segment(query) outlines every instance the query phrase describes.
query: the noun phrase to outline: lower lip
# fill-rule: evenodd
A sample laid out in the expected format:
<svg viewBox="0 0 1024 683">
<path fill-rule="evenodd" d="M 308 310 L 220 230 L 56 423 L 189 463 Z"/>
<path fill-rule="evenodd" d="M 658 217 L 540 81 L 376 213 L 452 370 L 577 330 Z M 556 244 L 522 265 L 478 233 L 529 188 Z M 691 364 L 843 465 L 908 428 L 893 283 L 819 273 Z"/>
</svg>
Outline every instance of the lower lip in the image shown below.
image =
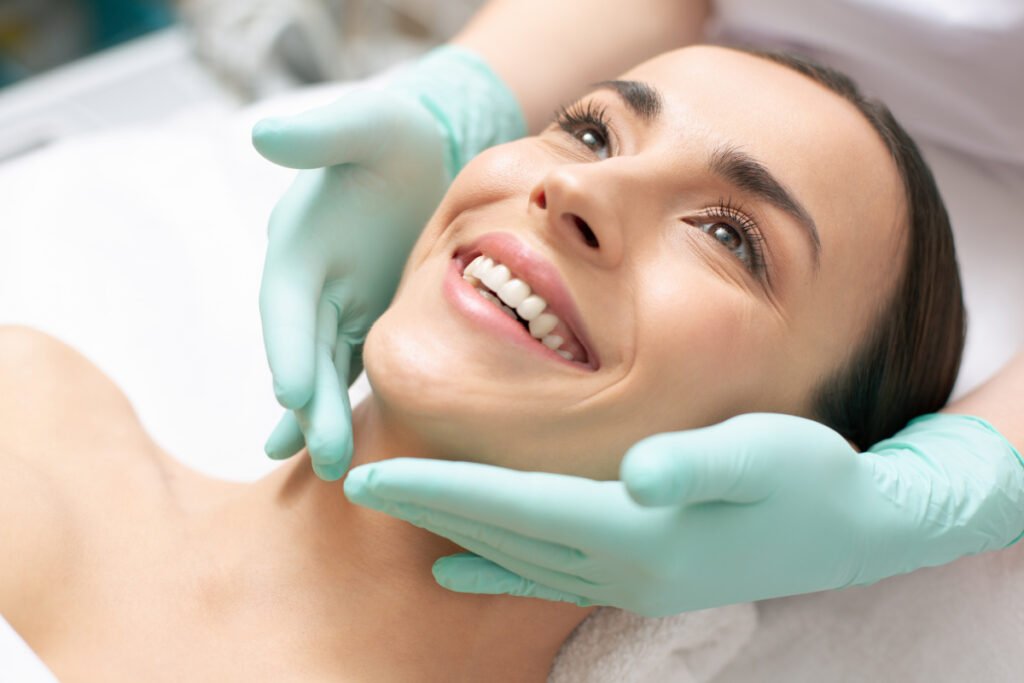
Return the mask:
<svg viewBox="0 0 1024 683">
<path fill-rule="evenodd" d="M 522 324 L 512 319 L 495 305 L 482 297 L 473 286 L 462 277 L 463 265 L 459 258 L 452 258 L 443 283 L 443 292 L 446 299 L 465 316 L 481 327 L 506 338 L 511 342 L 543 357 L 577 369 L 583 369 L 582 364 L 567 360 L 542 344 L 530 334 Z"/>
</svg>

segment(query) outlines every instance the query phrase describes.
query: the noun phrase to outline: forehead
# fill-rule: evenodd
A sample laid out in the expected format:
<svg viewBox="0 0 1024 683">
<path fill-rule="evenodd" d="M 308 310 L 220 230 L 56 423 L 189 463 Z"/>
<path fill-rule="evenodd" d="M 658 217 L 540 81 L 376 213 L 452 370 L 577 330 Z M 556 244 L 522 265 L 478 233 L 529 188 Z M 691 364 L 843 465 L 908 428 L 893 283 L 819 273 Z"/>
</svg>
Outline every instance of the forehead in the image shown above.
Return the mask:
<svg viewBox="0 0 1024 683">
<path fill-rule="evenodd" d="M 735 146 L 760 161 L 806 208 L 818 226 L 822 245 L 822 266 L 842 255 L 839 271 L 864 267 L 856 252 L 890 246 L 899 240 L 903 212 L 902 185 L 895 164 L 877 133 L 852 103 L 820 84 L 786 66 L 749 54 L 724 48 L 700 46 L 670 52 L 643 63 L 622 77 L 648 83 L 661 92 L 664 107 L 653 132 L 670 140 L 671 148 L 709 151 L 724 146 Z"/>
</svg>

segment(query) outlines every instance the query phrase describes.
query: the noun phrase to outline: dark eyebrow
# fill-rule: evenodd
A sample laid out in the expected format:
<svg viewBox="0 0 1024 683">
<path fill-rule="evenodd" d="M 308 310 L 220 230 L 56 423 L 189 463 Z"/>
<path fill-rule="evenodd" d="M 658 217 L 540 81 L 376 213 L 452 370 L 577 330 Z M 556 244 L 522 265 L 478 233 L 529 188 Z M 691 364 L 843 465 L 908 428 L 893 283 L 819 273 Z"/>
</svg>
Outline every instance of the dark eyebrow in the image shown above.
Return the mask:
<svg viewBox="0 0 1024 683">
<path fill-rule="evenodd" d="M 662 98 L 659 92 L 651 86 L 643 82 L 627 80 L 608 80 L 593 84 L 592 88 L 610 90 L 617 93 L 634 114 L 646 122 L 650 122 L 657 118 L 662 108 Z"/>
<path fill-rule="evenodd" d="M 814 270 L 819 269 L 821 248 L 820 237 L 814 221 L 806 210 L 769 171 L 761 162 L 733 146 L 721 146 L 711 156 L 708 163 L 709 170 L 744 192 L 762 200 L 787 213 L 800 226 L 812 249 Z"/>
</svg>

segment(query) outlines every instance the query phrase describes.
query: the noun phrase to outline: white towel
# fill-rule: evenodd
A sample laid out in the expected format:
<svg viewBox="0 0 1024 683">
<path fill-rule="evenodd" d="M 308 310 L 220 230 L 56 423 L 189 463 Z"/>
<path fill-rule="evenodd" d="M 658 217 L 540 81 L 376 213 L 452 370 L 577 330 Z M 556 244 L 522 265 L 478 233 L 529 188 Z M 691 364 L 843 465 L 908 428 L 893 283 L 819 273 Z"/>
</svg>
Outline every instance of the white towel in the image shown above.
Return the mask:
<svg viewBox="0 0 1024 683">
<path fill-rule="evenodd" d="M 0 683 L 58 683 L 58 681 L 2 615 L 0 615 Z"/>
<path fill-rule="evenodd" d="M 747 603 L 704 610 L 663 618 L 646 618 L 618 609 L 602 608 L 585 620 L 564 644 L 555 661 L 548 683 L 703 683 L 710 680 L 731 661 L 751 638 L 757 623 L 756 607 Z"/>
</svg>

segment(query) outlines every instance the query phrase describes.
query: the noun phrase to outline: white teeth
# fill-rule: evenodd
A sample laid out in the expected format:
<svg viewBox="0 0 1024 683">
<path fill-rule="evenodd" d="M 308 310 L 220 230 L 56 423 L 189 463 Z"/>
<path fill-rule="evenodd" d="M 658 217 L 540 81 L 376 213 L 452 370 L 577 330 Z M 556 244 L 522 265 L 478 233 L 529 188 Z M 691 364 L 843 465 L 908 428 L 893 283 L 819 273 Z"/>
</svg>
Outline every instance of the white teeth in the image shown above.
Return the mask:
<svg viewBox="0 0 1024 683">
<path fill-rule="evenodd" d="M 485 257 L 481 257 L 482 260 L 478 259 L 474 261 L 476 265 L 473 269 L 471 274 L 478 279 L 482 280 L 483 276 L 491 270 L 495 265 L 492 259 Z"/>
<path fill-rule="evenodd" d="M 498 264 L 482 275 L 479 279 L 493 291 L 497 291 L 511 279 L 511 274 L 508 268 L 502 264 Z"/>
<path fill-rule="evenodd" d="M 551 313 L 546 313 L 547 303 L 544 299 L 533 294 L 531 289 L 527 283 L 517 278 L 512 278 L 510 269 L 502 264 L 494 262 L 491 258 L 481 255 L 473 260 L 463 271 L 463 278 L 468 280 L 475 278 L 483 285 L 474 287 L 482 297 L 494 304 L 512 319 L 518 319 L 517 315 L 527 322 L 530 334 L 548 348 L 554 351 L 567 360 L 574 361 L 573 353 L 559 348 L 566 341 L 562 336 L 550 333 L 558 326 L 560 319 Z"/>
<path fill-rule="evenodd" d="M 553 350 L 557 349 L 564 341 L 563 337 L 556 335 L 551 335 L 549 334 L 541 339 L 542 344 L 548 348 Z"/>
<path fill-rule="evenodd" d="M 464 277 L 467 275 L 471 276 L 476 277 L 477 270 L 487 257 L 480 255 L 475 258 L 463 271 Z"/>
<path fill-rule="evenodd" d="M 559 320 L 555 315 L 544 313 L 531 320 L 529 324 L 529 330 L 531 335 L 537 339 L 541 339 L 550 333 L 558 324 Z"/>
<path fill-rule="evenodd" d="M 516 307 L 518 313 L 525 321 L 531 321 L 539 316 L 547 306 L 546 301 L 538 296 L 534 295 L 530 295 Z"/>
<path fill-rule="evenodd" d="M 531 290 L 527 284 L 521 280 L 515 278 L 510 280 L 499 289 L 497 291 L 497 295 L 504 303 L 513 308 L 519 306 L 531 294 Z"/>
</svg>

